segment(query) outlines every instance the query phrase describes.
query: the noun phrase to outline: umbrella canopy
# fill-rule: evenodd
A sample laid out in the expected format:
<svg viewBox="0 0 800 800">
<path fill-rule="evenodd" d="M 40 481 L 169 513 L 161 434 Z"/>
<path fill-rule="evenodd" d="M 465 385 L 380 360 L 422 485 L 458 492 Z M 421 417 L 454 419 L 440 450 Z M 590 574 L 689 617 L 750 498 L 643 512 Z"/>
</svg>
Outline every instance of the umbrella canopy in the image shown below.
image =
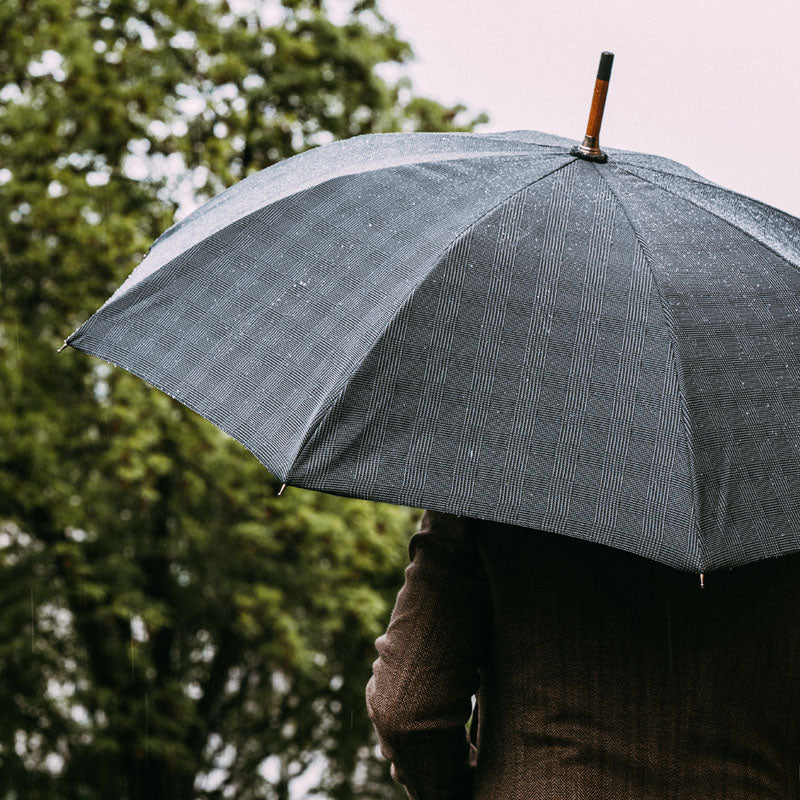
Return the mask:
<svg viewBox="0 0 800 800">
<path fill-rule="evenodd" d="M 314 149 L 251 176 L 203 206 L 158 239 L 145 259 L 100 310 L 68 339 L 69 345 L 127 368 L 209 419 L 247 447 L 281 480 L 297 486 L 559 532 L 628 550 L 679 568 L 700 572 L 800 550 L 800 220 L 718 186 L 679 164 L 663 158 L 607 148 L 606 164 L 573 156 L 572 141 L 530 130 L 500 134 L 389 134 L 364 136 Z"/>
</svg>

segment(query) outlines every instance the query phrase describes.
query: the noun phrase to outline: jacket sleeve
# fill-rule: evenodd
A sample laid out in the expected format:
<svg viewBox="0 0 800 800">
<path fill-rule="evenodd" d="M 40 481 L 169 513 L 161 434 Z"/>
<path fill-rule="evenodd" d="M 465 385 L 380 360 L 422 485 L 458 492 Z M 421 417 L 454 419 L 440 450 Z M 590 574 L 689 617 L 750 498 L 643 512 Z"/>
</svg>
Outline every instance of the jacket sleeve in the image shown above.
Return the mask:
<svg viewBox="0 0 800 800">
<path fill-rule="evenodd" d="M 409 543 L 410 562 L 386 633 L 375 642 L 380 657 L 373 663 L 373 675 L 367 687 L 367 707 L 385 757 L 392 762 L 392 777 L 404 785 L 411 800 L 468 800 L 472 795 L 472 780 L 477 753 L 465 730 L 471 711 L 471 699 L 479 687 L 479 670 L 487 654 L 491 615 L 490 598 L 485 574 L 468 519 L 425 511 L 418 531 Z"/>
</svg>

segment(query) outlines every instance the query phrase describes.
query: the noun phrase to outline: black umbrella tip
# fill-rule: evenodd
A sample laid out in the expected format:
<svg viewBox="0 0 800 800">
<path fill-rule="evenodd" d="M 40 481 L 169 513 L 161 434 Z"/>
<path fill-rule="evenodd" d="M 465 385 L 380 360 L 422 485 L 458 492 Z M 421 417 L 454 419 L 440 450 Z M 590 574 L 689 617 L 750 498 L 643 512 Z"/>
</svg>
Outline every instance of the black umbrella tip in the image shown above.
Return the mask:
<svg viewBox="0 0 800 800">
<path fill-rule="evenodd" d="M 607 51 L 603 51 L 601 55 L 597 76 L 597 80 L 602 80 L 606 81 L 610 80 L 611 72 L 615 53 Z"/>
</svg>

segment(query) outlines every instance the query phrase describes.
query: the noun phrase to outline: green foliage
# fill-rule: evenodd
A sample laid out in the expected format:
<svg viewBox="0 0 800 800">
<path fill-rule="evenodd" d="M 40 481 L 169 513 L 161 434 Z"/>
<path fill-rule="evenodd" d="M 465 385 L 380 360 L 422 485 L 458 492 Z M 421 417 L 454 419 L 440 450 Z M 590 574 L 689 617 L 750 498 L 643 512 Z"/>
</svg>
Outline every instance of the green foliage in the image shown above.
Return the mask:
<svg viewBox="0 0 800 800">
<path fill-rule="evenodd" d="M 329 799 L 402 797 L 375 751 L 362 696 L 374 654 L 373 640 L 383 629 L 401 577 L 415 511 L 291 489 L 278 499 L 274 480 L 247 452 L 205 421 L 142 382 L 72 350 L 54 353 L 62 339 L 106 299 L 175 217 L 249 173 L 316 144 L 360 133 L 406 129 L 465 130 L 478 121 L 413 94 L 407 82 L 382 80 L 381 67 L 406 61 L 411 53 L 371 0 L 334 15 L 321 0 L 5 0 L 0 5 L 0 218 L 0 439 L 0 798 L 106 800 L 110 798 L 287 798 L 291 779 L 304 776 Z"/>
</svg>

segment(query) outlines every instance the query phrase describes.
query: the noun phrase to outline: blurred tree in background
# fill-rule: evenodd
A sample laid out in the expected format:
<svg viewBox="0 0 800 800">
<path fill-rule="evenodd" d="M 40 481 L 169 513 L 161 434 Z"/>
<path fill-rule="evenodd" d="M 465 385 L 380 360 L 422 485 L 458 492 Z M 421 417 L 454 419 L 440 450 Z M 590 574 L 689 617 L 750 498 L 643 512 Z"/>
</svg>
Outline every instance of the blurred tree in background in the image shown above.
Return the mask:
<svg viewBox="0 0 800 800">
<path fill-rule="evenodd" d="M 320 797 L 376 799 L 403 796 L 376 755 L 362 696 L 375 649 L 401 578 L 414 511 L 290 489 L 279 499 L 273 479 L 251 455 L 204 420 L 132 376 L 70 349 L 57 356 L 55 349 L 126 277 L 158 234 L 194 206 L 250 173 L 312 146 L 356 134 L 397 130 L 465 130 L 482 120 L 460 120 L 464 111 L 414 96 L 399 70 L 411 53 L 371 0 L 333 6 L 318 0 L 4 0 L 0 5 L 0 291 L 0 800 L 127 800 Z"/>
</svg>

